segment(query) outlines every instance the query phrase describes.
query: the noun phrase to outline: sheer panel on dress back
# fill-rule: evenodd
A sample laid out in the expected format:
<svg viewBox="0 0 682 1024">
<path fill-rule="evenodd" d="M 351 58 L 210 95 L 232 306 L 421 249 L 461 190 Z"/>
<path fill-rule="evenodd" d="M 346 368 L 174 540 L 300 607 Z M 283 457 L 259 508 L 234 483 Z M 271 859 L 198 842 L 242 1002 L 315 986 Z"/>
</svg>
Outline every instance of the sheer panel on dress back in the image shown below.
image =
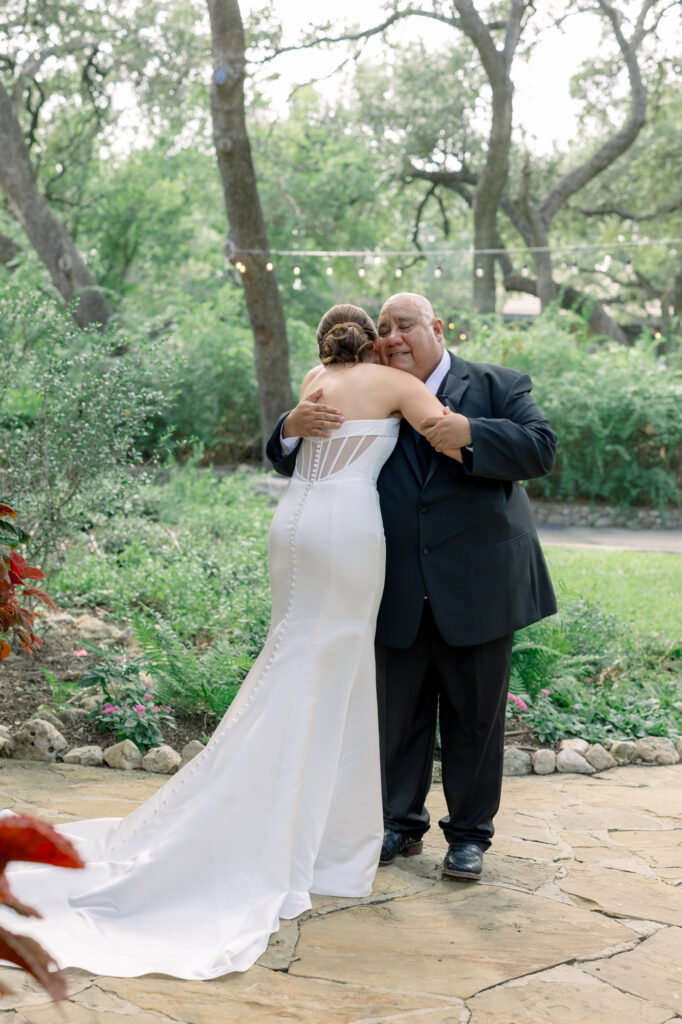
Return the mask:
<svg viewBox="0 0 682 1024">
<path fill-rule="evenodd" d="M 296 474 L 308 480 L 318 480 L 325 479 L 337 473 L 360 458 L 369 448 L 376 439 L 376 435 L 360 435 L 322 440 L 308 440 L 304 441 L 297 460 Z"/>
</svg>

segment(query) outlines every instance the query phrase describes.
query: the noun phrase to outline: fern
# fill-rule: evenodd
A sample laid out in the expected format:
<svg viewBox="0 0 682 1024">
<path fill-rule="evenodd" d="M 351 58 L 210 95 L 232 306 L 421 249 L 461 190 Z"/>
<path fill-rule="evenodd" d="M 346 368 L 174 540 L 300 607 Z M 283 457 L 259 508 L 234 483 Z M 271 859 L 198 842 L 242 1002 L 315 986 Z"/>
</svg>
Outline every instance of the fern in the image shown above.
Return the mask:
<svg viewBox="0 0 682 1024">
<path fill-rule="evenodd" d="M 181 641 L 169 623 L 157 614 L 151 619 L 137 616 L 134 621 L 134 632 L 145 658 L 147 669 L 153 677 L 158 698 L 174 707 L 178 713 L 187 715 L 208 712 L 218 718 L 222 716 L 234 698 L 243 679 L 253 663 L 253 659 L 245 648 L 245 644 L 231 642 L 229 638 L 221 638 L 201 655 L 196 654 Z"/>
</svg>

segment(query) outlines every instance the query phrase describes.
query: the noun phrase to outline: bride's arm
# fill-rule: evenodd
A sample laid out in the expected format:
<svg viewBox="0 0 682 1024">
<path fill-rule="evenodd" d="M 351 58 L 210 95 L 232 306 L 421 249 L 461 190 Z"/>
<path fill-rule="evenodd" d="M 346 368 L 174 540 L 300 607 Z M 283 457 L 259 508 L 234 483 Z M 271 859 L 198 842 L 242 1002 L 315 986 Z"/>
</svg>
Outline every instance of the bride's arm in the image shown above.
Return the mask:
<svg viewBox="0 0 682 1024">
<path fill-rule="evenodd" d="M 398 406 L 401 413 L 415 429 L 423 433 L 420 428 L 427 421 L 432 422 L 435 417 L 449 416 L 459 420 L 457 434 L 461 438 L 461 445 L 456 447 L 434 444 L 435 450 L 462 463 L 461 448 L 471 443 L 471 430 L 469 422 L 466 417 L 454 412 L 440 402 L 419 379 L 404 371 L 395 371 L 400 379 L 391 382 L 396 386 Z"/>
</svg>

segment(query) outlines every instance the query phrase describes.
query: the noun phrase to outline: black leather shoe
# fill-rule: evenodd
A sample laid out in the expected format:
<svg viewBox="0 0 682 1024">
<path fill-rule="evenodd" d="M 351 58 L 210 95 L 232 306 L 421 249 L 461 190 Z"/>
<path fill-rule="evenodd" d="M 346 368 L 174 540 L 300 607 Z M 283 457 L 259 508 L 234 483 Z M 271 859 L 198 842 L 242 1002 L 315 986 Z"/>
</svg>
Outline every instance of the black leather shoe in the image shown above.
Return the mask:
<svg viewBox="0 0 682 1024">
<path fill-rule="evenodd" d="M 423 848 L 423 842 L 421 838 L 392 830 L 386 829 L 384 833 L 384 838 L 380 856 L 379 865 L 384 866 L 393 862 L 397 856 L 407 857 L 416 855 L 421 853 Z"/>
<path fill-rule="evenodd" d="M 452 842 L 444 859 L 443 875 L 454 878 L 467 879 L 478 879 L 481 875 L 483 863 L 483 851 L 477 844 L 470 842 Z"/>
</svg>

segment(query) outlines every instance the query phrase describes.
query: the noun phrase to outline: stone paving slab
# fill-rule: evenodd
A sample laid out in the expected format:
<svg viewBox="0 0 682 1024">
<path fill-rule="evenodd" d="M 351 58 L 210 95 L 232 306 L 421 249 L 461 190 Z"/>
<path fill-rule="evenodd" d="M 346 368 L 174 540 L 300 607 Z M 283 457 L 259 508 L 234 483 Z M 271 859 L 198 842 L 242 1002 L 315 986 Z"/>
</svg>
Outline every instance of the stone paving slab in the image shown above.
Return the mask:
<svg viewBox="0 0 682 1024">
<path fill-rule="evenodd" d="M 372 895 L 360 901 L 315 896 L 312 909 L 293 922 L 284 922 L 257 965 L 247 972 L 197 984 L 154 974 L 135 979 L 100 978 L 75 969 L 68 972 L 70 1000 L 52 1006 L 36 983 L 11 969 L 0 969 L 0 982 L 12 983 L 17 993 L 0 998 L 0 1022 L 11 1024 L 143 1024 L 413 1024 L 667 1024 L 682 1021 L 682 764 L 663 767 L 624 766 L 594 777 L 563 775 L 506 778 L 495 840 L 485 862 L 483 879 L 477 883 L 441 879 L 445 843 L 436 823 L 426 835 L 424 853 L 379 870 Z M 126 813 L 154 792 L 165 780 L 152 774 L 0 760 L 0 804 L 54 821 Z M 428 802 L 434 824 L 445 811 L 443 795 L 435 785 Z"/>
</svg>

